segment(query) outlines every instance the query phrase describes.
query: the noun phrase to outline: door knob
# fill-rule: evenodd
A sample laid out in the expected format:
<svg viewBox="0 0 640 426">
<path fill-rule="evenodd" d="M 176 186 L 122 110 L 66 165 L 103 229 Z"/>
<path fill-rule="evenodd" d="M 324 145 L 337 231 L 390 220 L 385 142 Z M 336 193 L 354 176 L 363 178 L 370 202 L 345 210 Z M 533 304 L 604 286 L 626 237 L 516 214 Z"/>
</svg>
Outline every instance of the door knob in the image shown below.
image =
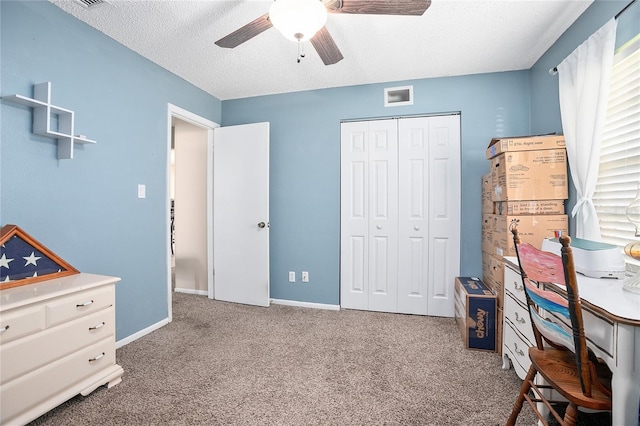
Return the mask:
<svg viewBox="0 0 640 426">
<path fill-rule="evenodd" d="M 263 227 L 264 229 L 266 225 L 265 222 L 260 222 L 259 224 L 258 222 L 258 227 L 262 229 Z"/>
<path fill-rule="evenodd" d="M 420 227 L 416 225 L 415 227 L 414 225 L 414 230 L 418 231 L 419 229 L 420 231 Z"/>
</svg>

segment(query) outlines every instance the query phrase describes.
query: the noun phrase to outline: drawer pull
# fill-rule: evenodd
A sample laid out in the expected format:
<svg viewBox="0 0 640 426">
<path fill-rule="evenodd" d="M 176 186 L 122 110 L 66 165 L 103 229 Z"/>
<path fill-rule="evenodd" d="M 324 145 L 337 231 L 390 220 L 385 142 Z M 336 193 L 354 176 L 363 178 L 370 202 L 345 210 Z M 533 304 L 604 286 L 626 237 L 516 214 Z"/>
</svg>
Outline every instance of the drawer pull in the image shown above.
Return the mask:
<svg viewBox="0 0 640 426">
<path fill-rule="evenodd" d="M 518 285 L 518 283 L 514 281 L 514 287 L 516 291 L 522 291 L 524 290 L 524 286 L 522 284 Z"/>
<path fill-rule="evenodd" d="M 524 317 L 520 317 L 518 313 L 519 312 L 515 312 L 515 318 L 516 322 L 521 323 L 519 324 L 524 324 L 526 323 L 526 319 Z"/>
<path fill-rule="evenodd" d="M 524 356 L 524 352 L 520 349 L 518 349 L 517 343 L 514 342 L 514 352 L 519 355 L 522 356 Z"/>
<path fill-rule="evenodd" d="M 0 335 L 7 331 L 10 327 L 11 326 L 7 325 L 3 327 L 0 330 Z"/>
<path fill-rule="evenodd" d="M 78 308 L 85 307 L 89 306 L 95 302 L 92 300 L 89 301 L 87 301 L 81 304 L 76 304 L 77 309 Z"/>
<path fill-rule="evenodd" d="M 90 331 L 95 330 L 97 330 L 105 326 L 106 325 L 105 322 L 102 322 L 92 327 L 89 327 L 89 329 Z"/>
<path fill-rule="evenodd" d="M 105 354 L 103 351 L 102 353 L 98 355 L 93 358 L 89 359 L 89 362 L 93 362 L 98 360 L 104 357 L 105 355 Z"/>
</svg>

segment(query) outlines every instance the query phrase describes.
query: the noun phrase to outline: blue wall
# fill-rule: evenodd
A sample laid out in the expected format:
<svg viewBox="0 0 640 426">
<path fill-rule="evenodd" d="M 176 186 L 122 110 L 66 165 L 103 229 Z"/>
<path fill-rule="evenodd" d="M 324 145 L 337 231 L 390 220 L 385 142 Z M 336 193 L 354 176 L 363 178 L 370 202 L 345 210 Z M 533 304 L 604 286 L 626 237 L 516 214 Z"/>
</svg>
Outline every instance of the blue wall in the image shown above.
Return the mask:
<svg viewBox="0 0 640 426">
<path fill-rule="evenodd" d="M 76 149 L 74 160 L 57 160 L 56 144 L 53 139 L 32 135 L 32 109 L 3 102 L 1 106 L 0 185 L 0 224 L 17 224 L 80 271 L 120 276 L 122 280 L 116 291 L 117 339 L 122 339 L 167 317 L 166 223 L 167 103 L 172 103 L 216 122 L 221 121 L 221 101 L 131 51 L 51 4 L 43 1 L 1 1 L 0 5 L 1 19 L 1 95 L 21 94 L 31 97 L 33 83 L 52 81 L 52 100 L 54 104 L 75 111 L 76 132 L 99 142 Z M 137 199 L 137 184 L 146 184 L 146 199 Z"/>
<path fill-rule="evenodd" d="M 271 226 L 271 294 L 272 298 L 331 304 L 339 304 L 339 208 L 340 120 L 460 111 L 462 129 L 462 216 L 461 275 L 481 276 L 481 176 L 489 170 L 484 150 L 492 137 L 529 134 L 529 71 L 519 71 L 468 76 L 418 80 L 311 91 L 224 101 L 222 125 L 231 125 L 263 121 L 271 122 L 270 216 Z M 383 88 L 409 84 L 414 86 L 414 105 L 388 108 L 383 106 Z M 288 283 L 287 272 L 291 270 L 299 272 L 303 270 L 310 272 L 310 283 Z"/>
<path fill-rule="evenodd" d="M 558 89 L 558 75 L 549 75 L 549 70 L 559 64 L 581 44 L 608 21 L 624 8 L 632 0 L 596 0 L 583 14 L 536 63 L 531 70 L 531 132 L 535 134 L 555 132 L 562 134 Z M 640 32 L 640 2 L 636 2 L 619 17 L 618 21 L 616 41 L 616 48 L 624 44 Z M 570 184 L 569 199 L 566 209 L 569 214 L 572 210 L 577 198 L 574 187 Z M 570 217 L 570 235 L 573 231 L 575 222 Z"/>
</svg>

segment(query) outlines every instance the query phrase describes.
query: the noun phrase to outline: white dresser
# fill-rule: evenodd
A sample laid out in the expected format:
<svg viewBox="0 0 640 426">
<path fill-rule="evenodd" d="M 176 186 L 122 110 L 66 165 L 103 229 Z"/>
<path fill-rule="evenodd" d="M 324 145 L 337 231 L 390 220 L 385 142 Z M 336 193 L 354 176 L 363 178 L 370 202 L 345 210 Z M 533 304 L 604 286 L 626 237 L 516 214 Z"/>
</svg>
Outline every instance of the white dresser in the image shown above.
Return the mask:
<svg viewBox="0 0 640 426">
<path fill-rule="evenodd" d="M 82 273 L 74 275 L 6 289 L 0 291 L 0 423 L 4 425 L 22 425 L 36 418 L 79 393 L 86 396 L 98 387 L 107 384 L 109 388 L 120 382 L 123 370 L 115 361 L 115 284 L 120 278 L 93 274 Z"/>
</svg>

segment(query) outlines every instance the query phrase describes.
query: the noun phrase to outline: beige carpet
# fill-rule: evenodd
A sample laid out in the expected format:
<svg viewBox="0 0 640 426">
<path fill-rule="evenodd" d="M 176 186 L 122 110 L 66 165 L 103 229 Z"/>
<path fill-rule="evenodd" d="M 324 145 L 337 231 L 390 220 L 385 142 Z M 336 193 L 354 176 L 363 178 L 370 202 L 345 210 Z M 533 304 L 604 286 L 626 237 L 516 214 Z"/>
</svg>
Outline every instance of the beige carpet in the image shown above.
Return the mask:
<svg viewBox="0 0 640 426">
<path fill-rule="evenodd" d="M 505 423 L 521 382 L 513 371 L 501 370 L 501 358 L 495 353 L 465 350 L 453 319 L 342 310 L 330 311 L 273 305 L 268 309 L 215 301 L 199 296 L 175 293 L 174 298 L 174 318 L 172 323 L 118 350 L 117 361 L 125 370 L 122 383 L 110 389 L 100 388 L 87 397 L 78 396 L 34 421 L 32 425 L 501 425 Z M 535 424 L 532 414 L 525 409 L 518 424 Z"/>
</svg>

